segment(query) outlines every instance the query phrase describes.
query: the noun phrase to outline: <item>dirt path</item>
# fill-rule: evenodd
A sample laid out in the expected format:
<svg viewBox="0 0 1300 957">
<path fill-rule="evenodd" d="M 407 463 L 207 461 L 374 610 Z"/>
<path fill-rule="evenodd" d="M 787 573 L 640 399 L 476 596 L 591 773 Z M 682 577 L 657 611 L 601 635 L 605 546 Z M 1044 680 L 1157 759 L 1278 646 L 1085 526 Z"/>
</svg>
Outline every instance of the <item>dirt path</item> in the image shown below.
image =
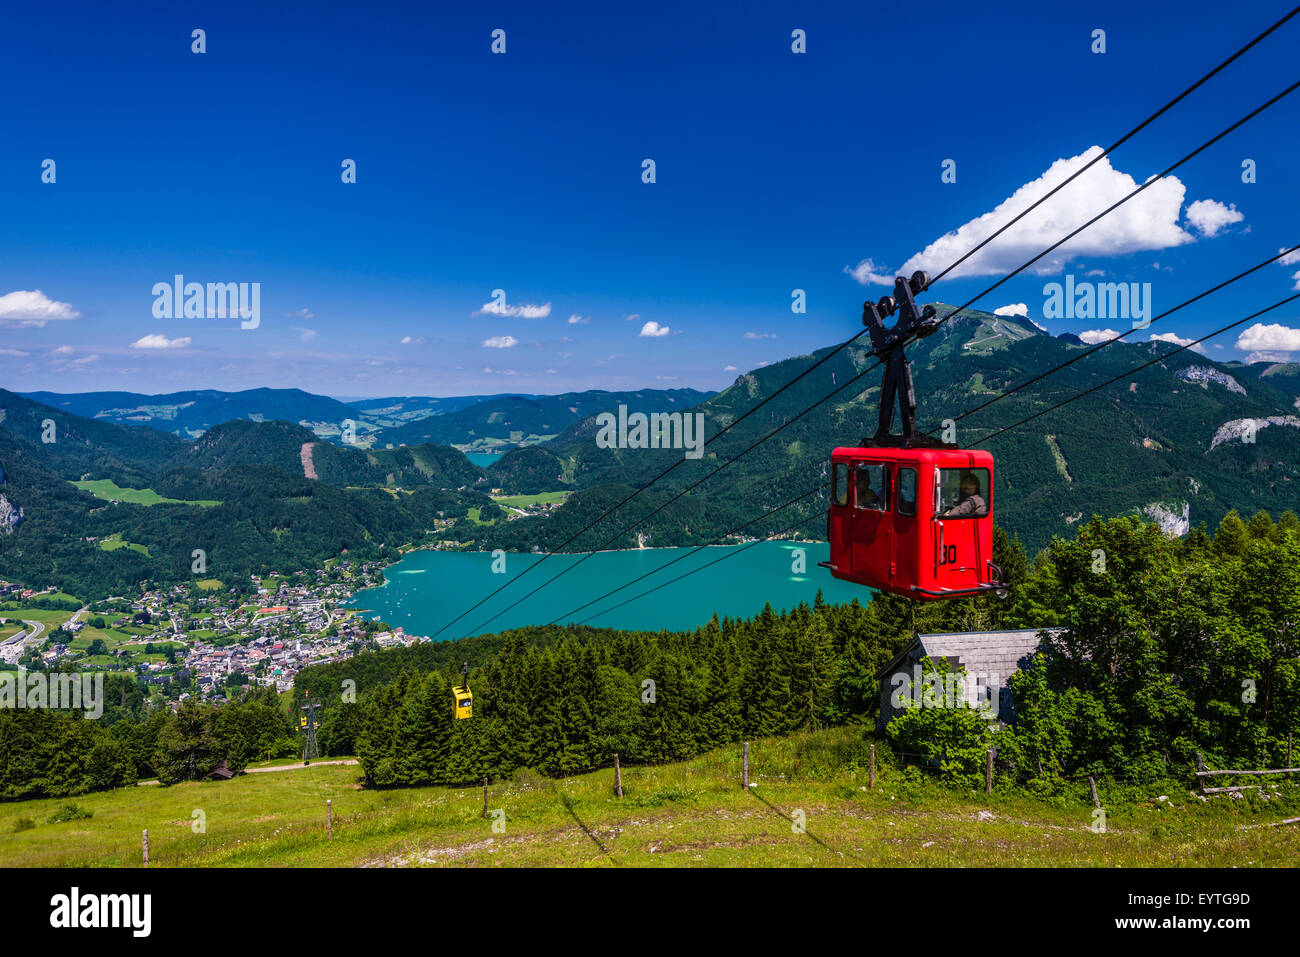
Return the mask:
<svg viewBox="0 0 1300 957">
<path fill-rule="evenodd" d="M 284 771 L 301 769 L 308 766 L 338 765 L 356 765 L 360 762 L 355 759 L 344 759 L 342 760 L 313 760 L 310 765 L 300 763 L 296 764 L 244 769 L 246 773 L 260 773 Z"/>
<path fill-rule="evenodd" d="M 342 759 L 338 760 L 316 760 L 307 765 L 300 763 L 286 765 L 245 769 L 245 773 L 260 773 L 298 770 L 310 766 L 335 765 L 356 765 L 360 762 L 355 759 Z M 161 783 L 156 779 L 152 779 L 138 782 L 138 786 L 153 786 Z"/>
</svg>

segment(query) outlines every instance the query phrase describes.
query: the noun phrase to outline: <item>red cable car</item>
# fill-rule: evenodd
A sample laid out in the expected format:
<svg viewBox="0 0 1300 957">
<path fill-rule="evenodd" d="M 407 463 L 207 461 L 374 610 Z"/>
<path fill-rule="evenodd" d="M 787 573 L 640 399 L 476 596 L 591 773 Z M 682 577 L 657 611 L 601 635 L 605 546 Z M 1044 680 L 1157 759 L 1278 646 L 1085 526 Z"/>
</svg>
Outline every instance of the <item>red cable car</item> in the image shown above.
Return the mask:
<svg viewBox="0 0 1300 957">
<path fill-rule="evenodd" d="M 913 296 L 930 284 L 927 275 L 918 271 L 910 280 L 896 279 L 895 297 L 864 305 L 863 323 L 870 329 L 874 351 L 887 364 L 881 391 L 879 427 L 876 436 L 857 447 L 835 448 L 831 461 L 831 490 L 828 516 L 829 562 L 822 563 L 835 577 L 917 600 L 947 599 L 988 593 L 1007 594 L 1001 571 L 993 562 L 992 537 L 994 459 L 986 450 L 963 450 L 914 432 L 915 400 L 910 368 L 902 352 L 909 338 L 929 336 L 938 326 L 932 305 L 917 313 Z M 901 397 L 902 436 L 890 435 L 895 399 Z M 886 330 L 882 321 L 897 309 L 902 313 L 894 327 Z"/>
</svg>

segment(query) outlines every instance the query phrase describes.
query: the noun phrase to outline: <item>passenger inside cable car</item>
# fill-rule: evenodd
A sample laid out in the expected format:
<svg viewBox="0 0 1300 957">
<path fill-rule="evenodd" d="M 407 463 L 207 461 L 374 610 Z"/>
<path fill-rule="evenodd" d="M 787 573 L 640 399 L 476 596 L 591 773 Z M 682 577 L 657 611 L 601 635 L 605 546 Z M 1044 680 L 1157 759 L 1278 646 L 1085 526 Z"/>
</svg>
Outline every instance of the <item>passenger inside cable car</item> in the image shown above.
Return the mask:
<svg viewBox="0 0 1300 957">
<path fill-rule="evenodd" d="M 988 475 L 986 470 L 978 469 L 938 469 L 940 496 L 937 501 L 937 513 L 945 518 L 960 517 L 984 517 L 988 510 L 986 497 L 980 491 L 988 485 Z"/>
<path fill-rule="evenodd" d="M 864 464 L 856 466 L 856 504 L 858 508 L 889 512 L 889 472 L 885 465 Z"/>
</svg>

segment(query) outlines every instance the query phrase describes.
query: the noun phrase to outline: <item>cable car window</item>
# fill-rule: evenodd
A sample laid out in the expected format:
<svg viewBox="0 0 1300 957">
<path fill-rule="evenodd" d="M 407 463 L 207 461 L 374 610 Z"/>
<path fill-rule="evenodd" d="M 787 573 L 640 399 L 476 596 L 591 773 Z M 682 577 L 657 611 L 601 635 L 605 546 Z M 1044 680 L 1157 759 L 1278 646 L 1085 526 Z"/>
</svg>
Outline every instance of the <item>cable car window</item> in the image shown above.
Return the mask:
<svg viewBox="0 0 1300 957">
<path fill-rule="evenodd" d="M 884 511 L 889 511 L 889 474 L 887 466 L 883 465 L 860 463 L 855 467 L 856 485 L 856 508 Z"/>
<path fill-rule="evenodd" d="M 989 470 L 981 468 L 968 469 L 940 469 L 936 471 L 935 514 L 941 518 L 967 518 L 984 517 L 989 514 L 990 484 Z"/>
<path fill-rule="evenodd" d="M 843 506 L 847 505 L 849 496 L 848 485 L 846 474 L 847 468 L 844 464 L 838 463 L 833 464 L 831 497 L 834 505 Z"/>
<path fill-rule="evenodd" d="M 898 472 L 898 491 L 897 510 L 900 515 L 911 516 L 916 515 L 917 475 L 916 470 L 909 468 L 900 468 Z"/>
</svg>

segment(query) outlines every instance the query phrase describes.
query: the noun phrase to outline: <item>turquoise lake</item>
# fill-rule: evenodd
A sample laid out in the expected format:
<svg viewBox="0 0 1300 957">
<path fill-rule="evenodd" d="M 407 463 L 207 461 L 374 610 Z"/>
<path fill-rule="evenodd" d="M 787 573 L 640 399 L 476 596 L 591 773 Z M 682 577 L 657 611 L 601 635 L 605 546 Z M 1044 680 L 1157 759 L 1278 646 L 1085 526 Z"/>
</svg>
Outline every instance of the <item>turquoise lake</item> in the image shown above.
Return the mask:
<svg viewBox="0 0 1300 957">
<path fill-rule="evenodd" d="M 504 453 L 496 452 L 468 452 L 464 455 L 471 463 L 477 466 L 486 468 L 501 458 Z"/>
<path fill-rule="evenodd" d="M 432 636 L 444 625 L 507 581 L 513 581 L 502 592 L 437 636 L 439 641 L 557 621 L 627 629 L 690 629 L 707 622 L 716 610 L 719 616 L 751 617 L 769 601 L 776 610 L 789 609 L 802 602 L 812 603 L 820 587 L 828 603 L 867 602 L 871 591 L 836 579 L 816 564 L 828 557 L 828 544 L 773 541 L 747 546 L 713 546 L 694 552 L 690 548 L 649 549 L 553 555 L 534 571 L 526 571 L 542 559 L 542 555 L 506 553 L 504 573 L 494 573 L 491 552 L 416 551 L 385 571 L 386 585 L 358 593 L 349 605 L 413 635 Z M 711 566 L 640 598 L 650 588 L 714 562 Z M 583 609 L 588 602 L 642 575 L 648 576 Z M 796 548 L 804 550 L 803 569 L 798 571 Z M 542 584 L 568 567 L 573 569 L 549 584 Z"/>
</svg>

